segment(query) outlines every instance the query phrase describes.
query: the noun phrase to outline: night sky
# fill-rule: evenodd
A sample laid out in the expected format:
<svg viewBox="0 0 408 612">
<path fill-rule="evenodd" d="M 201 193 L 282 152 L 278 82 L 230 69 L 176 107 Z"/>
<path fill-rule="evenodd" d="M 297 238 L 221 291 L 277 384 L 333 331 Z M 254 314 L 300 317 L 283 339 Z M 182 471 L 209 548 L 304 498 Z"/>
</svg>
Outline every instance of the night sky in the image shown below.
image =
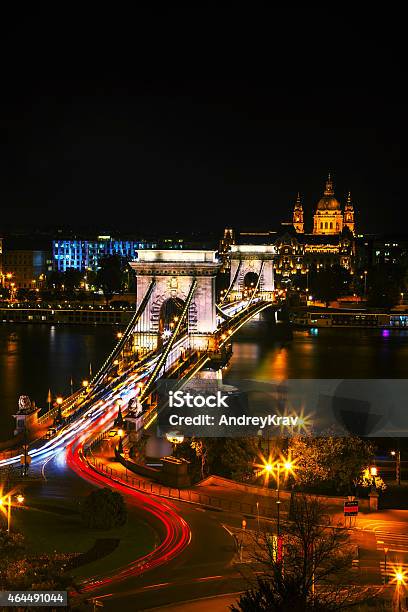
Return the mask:
<svg viewBox="0 0 408 612">
<path fill-rule="evenodd" d="M 88 55 L 82 71 L 73 68 L 84 62 L 77 48 L 84 41 L 84 31 L 73 35 L 67 26 L 63 32 L 54 28 L 50 39 L 33 30 L 30 15 L 12 25 L 1 43 L 12 58 L 3 77 L 0 102 L 1 140 L 0 188 L 1 208 L 0 230 L 54 226 L 130 232 L 212 231 L 218 234 L 226 226 L 249 229 L 277 229 L 280 222 L 289 220 L 297 191 L 301 192 L 305 210 L 306 229 L 311 228 L 312 216 L 329 170 L 334 180 L 336 196 L 343 202 L 347 192 L 351 190 L 359 232 L 402 231 L 408 222 L 406 124 L 404 98 L 377 84 L 365 88 L 339 84 L 323 75 L 317 86 L 303 81 L 284 88 L 273 71 L 253 70 L 218 72 L 207 70 L 202 79 L 189 69 L 175 73 L 169 67 L 164 43 L 159 53 L 164 53 L 160 71 L 151 69 L 151 45 L 140 58 L 136 43 L 123 71 L 124 49 L 116 49 L 121 37 L 118 31 L 99 54 L 100 42 L 108 33 L 87 35 Z M 60 65 L 58 52 L 69 41 L 70 46 Z"/>
</svg>

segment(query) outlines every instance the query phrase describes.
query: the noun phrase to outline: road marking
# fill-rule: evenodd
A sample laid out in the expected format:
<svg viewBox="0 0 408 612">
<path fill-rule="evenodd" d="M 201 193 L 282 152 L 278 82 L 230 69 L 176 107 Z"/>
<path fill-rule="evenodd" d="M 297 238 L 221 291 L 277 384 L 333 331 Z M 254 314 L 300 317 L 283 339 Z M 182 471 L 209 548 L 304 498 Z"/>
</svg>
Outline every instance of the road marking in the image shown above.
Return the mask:
<svg viewBox="0 0 408 612">
<path fill-rule="evenodd" d="M 145 590 L 157 588 L 169 585 L 171 583 L 167 582 L 165 583 L 160 583 L 143 587 Z"/>
<path fill-rule="evenodd" d="M 54 458 L 54 455 L 52 455 L 43 463 L 41 471 L 42 477 L 43 477 L 46 482 L 47 480 L 47 479 L 45 475 L 45 468 L 50 461 Z"/>
</svg>

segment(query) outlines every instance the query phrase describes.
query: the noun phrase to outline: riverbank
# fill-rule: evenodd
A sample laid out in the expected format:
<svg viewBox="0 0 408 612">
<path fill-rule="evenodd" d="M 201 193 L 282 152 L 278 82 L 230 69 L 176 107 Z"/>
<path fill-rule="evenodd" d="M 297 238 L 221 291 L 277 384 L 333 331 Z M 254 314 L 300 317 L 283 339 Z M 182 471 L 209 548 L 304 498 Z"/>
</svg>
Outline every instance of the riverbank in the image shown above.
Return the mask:
<svg viewBox="0 0 408 612">
<path fill-rule="evenodd" d="M 28 306 L 19 304 L 10 304 L 6 307 L 0 307 L 0 320 L 3 324 L 12 323 L 47 324 L 74 324 L 87 325 L 92 324 L 113 325 L 126 326 L 134 313 L 134 310 L 129 308 L 116 308 L 107 306 L 95 305 L 70 306 L 62 305 L 50 305 L 44 306 L 32 304 Z"/>
</svg>

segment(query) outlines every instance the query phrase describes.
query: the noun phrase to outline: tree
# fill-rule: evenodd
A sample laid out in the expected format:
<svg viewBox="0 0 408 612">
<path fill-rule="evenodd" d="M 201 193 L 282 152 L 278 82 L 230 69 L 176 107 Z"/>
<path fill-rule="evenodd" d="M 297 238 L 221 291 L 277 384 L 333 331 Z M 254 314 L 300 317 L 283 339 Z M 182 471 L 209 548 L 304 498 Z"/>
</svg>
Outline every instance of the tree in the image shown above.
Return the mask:
<svg viewBox="0 0 408 612">
<path fill-rule="evenodd" d="M 368 595 L 359 587 L 337 587 L 350 583 L 349 579 L 353 555 L 347 530 L 340 525 L 333 522 L 321 502 L 311 496 L 299 495 L 294 498 L 291 519 L 283 522 L 281 532 L 283 540 L 283 560 L 279 558 L 269 532 L 254 535 L 250 543 L 252 560 L 257 571 L 254 583 L 230 609 L 234 612 L 261 612 L 334 611 L 352 606 Z"/>
<path fill-rule="evenodd" d="M 232 479 L 238 480 L 252 472 L 252 464 L 257 455 L 258 451 L 257 440 L 253 438 L 195 438 L 191 440 L 188 440 L 177 446 L 175 454 L 190 461 L 191 467 L 191 475 L 193 479 L 199 474 L 202 479 L 209 474 L 213 474 Z"/>
<path fill-rule="evenodd" d="M 382 264 L 377 266 L 369 271 L 367 279 L 368 290 L 367 301 L 368 305 L 381 308 L 387 309 L 392 307 L 398 303 L 400 299 L 400 293 L 404 286 L 404 280 L 403 273 L 398 266 L 386 264 Z"/>
<path fill-rule="evenodd" d="M 68 268 L 63 275 L 63 283 L 65 288 L 69 291 L 73 291 L 74 289 L 78 289 L 83 281 L 83 273 L 79 270 L 72 268 Z"/>
<path fill-rule="evenodd" d="M 330 302 L 344 293 L 347 288 L 350 281 L 350 276 L 347 270 L 342 266 L 337 264 L 319 271 L 313 271 L 311 274 L 310 283 L 313 296 L 325 302 L 327 307 Z"/>
<path fill-rule="evenodd" d="M 322 437 L 311 436 L 296 436 L 290 439 L 288 449 L 289 454 L 296 465 L 296 481 L 299 486 L 310 486 L 317 488 L 322 485 L 329 489 L 339 493 L 350 494 L 355 493 L 355 487 L 361 483 L 362 474 L 372 461 L 374 454 L 374 448 L 371 442 L 362 439 L 356 436 L 336 436 L 330 435 Z"/>
<path fill-rule="evenodd" d="M 18 556 L 24 550 L 25 546 L 24 542 L 24 538 L 21 533 L 15 532 L 8 532 L 6 529 L 0 528 L 0 558 L 2 559 L 5 557 L 9 559 Z"/>
<path fill-rule="evenodd" d="M 71 566 L 77 553 L 58 553 L 27 556 L 25 549 L 24 535 L 14 531 L 9 533 L 4 529 L 0 529 L 0 590 L 65 590 L 72 583 L 72 579 L 66 572 Z"/>
<path fill-rule="evenodd" d="M 58 271 L 52 271 L 47 277 L 47 284 L 48 288 L 53 289 L 61 289 L 61 288 L 64 283 L 64 274 Z"/>
<path fill-rule="evenodd" d="M 107 304 L 115 292 L 117 293 L 121 291 L 122 285 L 122 266 L 121 257 L 114 255 L 102 258 L 100 264 L 100 268 L 97 273 L 96 280 L 97 287 L 102 288 Z"/>
<path fill-rule="evenodd" d="M 83 502 L 81 515 L 84 523 L 87 527 L 94 529 L 102 529 L 106 530 L 114 527 L 123 526 L 127 520 L 127 512 L 123 496 L 119 493 L 107 488 L 92 491 Z"/>
</svg>

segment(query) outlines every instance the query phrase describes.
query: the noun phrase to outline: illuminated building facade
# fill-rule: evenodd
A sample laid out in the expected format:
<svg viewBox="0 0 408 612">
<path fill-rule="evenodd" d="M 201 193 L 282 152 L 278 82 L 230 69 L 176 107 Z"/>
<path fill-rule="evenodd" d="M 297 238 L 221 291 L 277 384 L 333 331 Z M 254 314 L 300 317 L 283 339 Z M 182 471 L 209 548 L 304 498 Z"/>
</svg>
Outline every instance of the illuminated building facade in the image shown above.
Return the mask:
<svg viewBox="0 0 408 612">
<path fill-rule="evenodd" d="M 3 268 L 4 286 L 10 289 L 33 289 L 42 288 L 45 284 L 46 276 L 48 272 L 52 270 L 52 263 L 49 251 L 24 249 L 6 249 L 3 256 Z"/>
<path fill-rule="evenodd" d="M 53 265 L 54 269 L 64 273 L 68 269 L 74 269 L 82 271 L 97 271 L 100 266 L 100 260 L 104 257 L 113 255 L 117 255 L 127 261 L 136 260 L 136 254 L 138 250 L 145 249 L 156 248 L 157 244 L 152 242 L 129 240 L 117 240 L 109 236 L 100 236 L 95 240 L 65 239 L 54 240 L 52 244 L 52 251 Z"/>
<path fill-rule="evenodd" d="M 346 226 L 354 236 L 355 231 L 354 216 L 354 208 L 351 201 L 351 196 L 349 192 L 343 213 L 340 202 L 335 198 L 333 183 L 329 174 L 326 184 L 323 196 L 319 201 L 313 219 L 313 234 L 322 235 L 337 235 L 341 233 Z M 294 216 L 296 211 L 296 204 L 295 206 Z"/>
<path fill-rule="evenodd" d="M 275 268 L 275 277 L 277 284 L 287 284 L 291 282 L 295 274 L 306 274 L 313 269 L 324 269 L 337 264 L 351 271 L 354 267 L 355 244 L 353 236 L 348 229 L 344 229 L 341 234 L 331 235 L 297 234 L 292 225 L 274 241 L 277 252 L 274 262 Z"/>
<path fill-rule="evenodd" d="M 325 187 L 323 195 L 317 203 L 313 217 L 313 224 L 312 233 L 306 233 L 303 206 L 299 192 L 292 211 L 292 221 L 288 223 L 282 223 L 279 232 L 266 231 L 260 232 L 241 232 L 235 237 L 232 230 L 225 230 L 224 236 L 220 243 L 220 253 L 223 260 L 223 268 L 227 269 L 227 261 L 231 248 L 231 244 L 265 244 L 274 245 L 276 254 L 273 259 L 276 285 L 295 284 L 297 274 L 306 275 L 311 269 L 323 269 L 335 265 L 339 265 L 350 271 L 354 271 L 356 250 L 354 209 L 349 192 L 343 211 L 340 203 L 335 196 L 332 179 L 329 174 Z M 234 242 L 229 242 L 229 236 L 234 236 Z"/>
</svg>

